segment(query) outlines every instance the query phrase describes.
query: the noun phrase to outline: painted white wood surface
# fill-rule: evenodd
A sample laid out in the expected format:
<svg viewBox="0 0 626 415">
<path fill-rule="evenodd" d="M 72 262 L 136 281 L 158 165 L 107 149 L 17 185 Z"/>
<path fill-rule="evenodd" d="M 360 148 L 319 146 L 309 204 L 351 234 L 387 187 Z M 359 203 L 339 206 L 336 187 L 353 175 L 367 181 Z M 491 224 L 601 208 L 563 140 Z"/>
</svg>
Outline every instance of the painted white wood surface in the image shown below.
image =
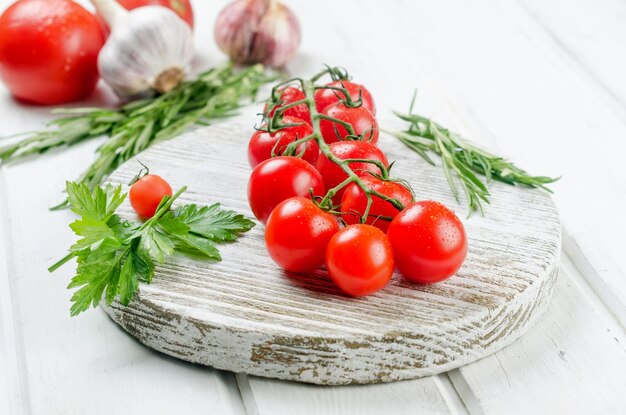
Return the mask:
<svg viewBox="0 0 626 415">
<path fill-rule="evenodd" d="M 489 355 L 514 341 L 539 319 L 549 303 L 557 276 L 561 242 L 561 225 L 553 201 L 546 192 L 494 183 L 491 190 L 494 199 L 484 217 L 476 215 L 463 221 L 468 237 L 468 257 L 454 277 L 437 285 L 417 286 L 396 274 L 388 286 L 367 298 L 344 297 L 323 271 L 290 276 L 272 262 L 266 252 L 262 226 L 257 226 L 236 242 L 220 246 L 223 259 L 220 263 L 193 260 L 184 256 L 173 256 L 157 267 L 151 286 L 143 286 L 128 308 L 116 303 L 106 311 L 115 321 L 146 345 L 172 356 L 226 370 L 260 376 L 322 384 L 381 383 L 441 373 Z M 195 130 L 153 147 L 121 166 L 110 176 L 110 182 L 122 185 L 125 191 L 141 166 L 137 159 L 167 180 L 175 189 L 188 186 L 179 203 L 211 204 L 221 200 L 224 207 L 251 217 L 246 190 L 251 169 L 247 160 L 247 142 L 253 129 L 249 123 L 227 122 Z M 395 139 L 383 134 L 377 144 L 394 163 L 394 174 L 406 180 L 422 199 L 439 201 L 455 208 L 459 217 L 467 217 L 467 209 L 456 204 L 443 175 Z M 127 200 L 118 209 L 125 218 L 137 218 Z"/>
<path fill-rule="evenodd" d="M 525 414 L 570 414 L 623 413 L 626 406 L 626 395 L 623 390 L 626 382 L 626 337 L 621 326 L 594 295 L 569 259 L 565 257 L 552 303 L 541 320 L 524 336 L 515 343 L 499 352 L 478 362 L 462 367 L 450 376 L 458 390 L 463 390 L 465 384 L 470 388 L 461 393 L 467 403 L 477 404 L 485 414 L 499 414 L 511 412 Z M 534 379 L 538 384 L 533 385 L 528 379 Z"/>
<path fill-rule="evenodd" d="M 609 312 L 624 317 L 624 246 L 619 237 L 626 229 L 622 216 L 611 217 L 626 201 L 625 176 L 620 167 L 626 133 L 619 109 L 585 73 L 592 71 L 594 77 L 615 92 L 622 87 L 623 50 L 615 45 L 626 34 L 626 28 L 619 19 L 620 3 L 604 1 L 527 1 L 544 22 L 538 25 L 514 0 L 428 1 L 382 3 L 373 1 L 288 1 L 301 18 L 304 36 L 300 57 L 289 68 L 294 73 L 313 74 L 322 62 L 344 65 L 372 89 L 384 119 L 392 108 L 404 108 L 415 85 L 420 87 L 419 109 L 512 157 L 533 172 L 565 175 L 555 197 L 565 221 L 565 251 L 583 274 L 576 279 L 566 264 L 551 309 L 542 321 L 517 342 L 495 356 L 450 374 L 463 403 L 436 387 L 437 377 L 405 382 L 414 393 L 389 392 L 395 384 L 366 386 L 352 394 L 336 388 L 319 388 L 238 376 L 247 413 L 338 413 L 349 414 L 351 408 L 361 409 L 365 395 L 370 413 L 415 413 L 423 405 L 436 413 L 502 413 L 541 413 L 545 400 L 550 408 L 575 406 L 585 409 L 590 396 L 597 413 L 624 413 L 623 393 L 615 389 L 625 382 L 606 366 L 607 361 L 624 372 L 623 352 L 608 344 L 614 333 L 624 329 L 611 324 Z M 70 271 L 50 277 L 44 270 L 72 240 L 66 227 L 70 216 L 49 214 L 44 208 L 54 201 L 63 181 L 81 171 L 91 161 L 93 145 L 88 143 L 71 152 L 51 154 L 31 164 L 2 168 L 0 175 L 0 197 L 4 204 L 0 234 L 9 257 L 0 252 L 0 309 L 2 313 L 1 344 L 13 343 L 4 352 L 12 413 L 108 413 L 107 408 L 97 407 L 99 396 L 112 396 L 142 414 L 141 402 L 152 402 L 166 410 L 173 400 L 151 385 L 168 377 L 205 404 L 196 412 L 235 413 L 243 411 L 238 391 L 229 377 L 224 388 L 206 388 L 205 375 L 194 377 L 195 366 L 174 364 L 161 356 L 146 353 L 156 366 L 150 371 L 135 359 L 144 347 L 127 339 L 100 313 L 72 322 L 66 312 L 68 296 L 64 288 Z M 47 111 L 17 108 L 0 85 L 0 135 L 31 129 L 47 120 Z M 215 65 L 223 59 L 212 42 L 212 20 L 225 1 L 196 0 L 198 44 L 204 58 L 199 60 L 202 65 Z M 119 376 L 105 351 L 112 348 L 128 356 L 125 376 Z M 25 226 L 7 228 L 8 223 L 35 221 L 37 233 L 21 234 Z M 573 60 L 560 44 L 579 50 L 584 40 L 586 49 Z M 560 327 L 569 327 L 568 334 L 558 331 L 554 344 L 547 335 Z M 42 243 L 37 240 L 47 232 L 58 234 Z M 11 305 L 7 305 L 8 283 L 12 284 Z M 498 371 L 493 361 L 497 358 L 507 370 Z M 102 345 L 102 332 L 106 333 L 112 344 Z M 0 0 L 0 11 L 11 1 Z M 608 347 L 597 352 L 596 342 Z M 570 315 L 580 316 L 571 325 Z M 568 395 L 559 394 L 563 384 Z M 438 389 L 444 399 L 433 396 Z M 42 329 L 46 336 L 35 336 Z"/>
<path fill-rule="evenodd" d="M 457 414 L 462 415 L 468 413 L 446 375 L 435 375 L 431 377 L 388 384 L 366 385 L 351 385 L 340 387 L 327 387 L 253 377 L 239 382 L 249 382 L 251 399 L 254 403 L 253 412 L 263 415 L 340 415 L 349 414 L 378 415 L 383 413 L 415 415 L 446 414 Z"/>
<path fill-rule="evenodd" d="M 623 119 L 574 65 L 532 19 L 508 2 L 486 1 L 463 2 L 448 0 L 424 7 L 409 1 L 402 3 L 408 11 L 400 16 L 396 25 L 407 28 L 405 36 L 415 39 L 425 39 L 424 43 L 415 42 L 414 52 L 441 87 L 480 128 L 470 136 L 482 135 L 489 138 L 506 154 L 510 154 L 529 170 L 564 176 L 556 186 L 555 200 L 561 209 L 564 226 L 568 237 L 566 245 L 578 266 L 588 268 L 587 279 L 622 323 L 626 324 L 626 262 L 619 236 L 626 231 L 626 218 L 621 213 L 621 204 L 626 196 L 626 175 L 620 168 L 626 149 L 626 126 Z M 421 24 L 409 24 L 418 12 Z M 438 16 L 446 15 L 446 25 L 439 24 Z M 449 27 L 455 27 L 463 36 L 459 35 Z M 596 220 L 599 212 L 605 220 Z M 444 50 L 456 53 L 440 53 Z"/>
</svg>

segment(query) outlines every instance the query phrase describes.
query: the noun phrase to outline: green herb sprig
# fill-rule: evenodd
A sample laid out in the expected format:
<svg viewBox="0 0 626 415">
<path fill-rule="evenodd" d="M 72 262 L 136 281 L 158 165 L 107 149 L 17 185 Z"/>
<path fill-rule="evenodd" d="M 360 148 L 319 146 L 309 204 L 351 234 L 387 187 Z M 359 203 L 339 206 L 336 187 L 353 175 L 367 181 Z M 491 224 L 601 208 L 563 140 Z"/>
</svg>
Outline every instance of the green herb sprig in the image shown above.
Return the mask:
<svg viewBox="0 0 626 415">
<path fill-rule="evenodd" d="M 184 205 L 171 210 L 172 204 L 187 188 L 182 188 L 171 197 L 166 196 L 161 202 L 154 216 L 143 223 L 124 220 L 115 213 L 126 197 L 121 190 L 121 186 L 115 187 L 109 184 L 104 187 L 97 186 L 92 190 L 84 183 L 68 182 L 66 188 L 70 209 L 81 217 L 69 225 L 75 234 L 82 238 L 69 248 L 69 254 L 48 269 L 53 272 L 73 258 L 77 260 L 77 272 L 67 288 L 77 288 L 72 297 L 71 315 L 76 316 L 91 306 L 97 307 L 103 298 L 106 304 L 111 304 L 117 297 L 123 305 L 128 305 L 138 290 L 139 282 L 151 283 L 155 269 L 155 262 L 159 263 L 176 252 L 215 261 L 221 260 L 221 255 L 214 244 L 233 241 L 240 235 L 254 227 L 254 222 L 235 212 L 221 209 L 219 204 L 201 207 L 194 204 Z"/>
<path fill-rule="evenodd" d="M 179 134 L 194 124 L 206 125 L 212 120 L 233 116 L 246 99 L 254 99 L 258 88 L 276 78 L 266 75 L 263 65 L 256 65 L 239 72 L 229 65 L 203 72 L 194 80 L 183 83 L 171 91 L 155 97 L 132 102 L 118 109 L 85 108 L 55 111 L 71 116 L 51 121 L 49 129 L 32 133 L 17 143 L 0 147 L 0 164 L 18 160 L 62 146 L 70 146 L 83 141 L 101 136 L 108 136 L 108 140 L 97 149 L 97 158 L 77 180 L 86 184 L 90 190 L 101 184 L 114 170 L 126 161 L 155 143 L 169 139 Z M 56 208 L 67 207 L 66 201 Z"/>
<path fill-rule="evenodd" d="M 483 215 L 483 203 L 490 204 L 488 184 L 493 180 L 513 185 L 519 185 L 551 191 L 546 185 L 554 182 L 560 179 L 543 176 L 533 176 L 504 158 L 495 155 L 477 146 L 426 117 L 412 113 L 415 100 L 415 94 L 408 113 L 393 112 L 399 118 L 409 123 L 409 128 L 403 132 L 387 132 L 397 138 L 431 165 L 436 166 L 435 162 L 429 155 L 433 154 L 440 157 L 443 170 L 447 181 L 456 200 L 459 201 L 458 182 L 466 196 L 469 213 L 478 211 Z M 481 180 L 478 175 L 485 176 L 485 181 Z"/>
</svg>

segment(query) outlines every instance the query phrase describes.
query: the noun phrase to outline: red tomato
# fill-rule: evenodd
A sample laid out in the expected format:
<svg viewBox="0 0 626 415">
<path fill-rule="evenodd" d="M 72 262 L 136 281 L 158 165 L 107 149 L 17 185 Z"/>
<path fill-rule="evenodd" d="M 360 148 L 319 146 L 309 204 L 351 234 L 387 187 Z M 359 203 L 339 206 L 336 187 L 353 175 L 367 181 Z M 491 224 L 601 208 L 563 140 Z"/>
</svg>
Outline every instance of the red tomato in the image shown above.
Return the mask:
<svg viewBox="0 0 626 415">
<path fill-rule="evenodd" d="M 265 233 L 265 239 L 268 252 L 274 261 L 280 266 L 286 270 L 294 272 L 305 272 L 315 270 L 323 264 L 327 246 L 330 239 L 338 230 L 338 224 L 334 217 L 330 214 L 321 210 L 309 199 L 301 197 L 295 197 L 286 200 L 279 204 L 271 214 L 268 220 Z"/>
<path fill-rule="evenodd" d="M 129 193 L 129 197 L 131 205 L 138 215 L 145 218 L 150 218 L 154 215 L 158 206 L 164 197 L 172 195 L 172 188 L 164 179 L 157 175 L 148 174 L 139 179 L 132 185 Z"/>
<path fill-rule="evenodd" d="M 115 0 L 128 10 L 132 10 L 144 6 L 154 5 L 166 7 L 172 10 L 187 23 L 193 30 L 194 24 L 194 16 L 192 6 L 189 0 Z M 107 24 L 101 16 L 97 15 L 99 22 L 104 33 L 108 35 L 109 31 Z"/>
<path fill-rule="evenodd" d="M 341 206 L 342 217 L 347 224 L 354 224 L 359 223 L 360 219 L 365 212 L 367 204 L 367 196 L 357 184 L 353 183 L 348 186 L 343 194 Z M 404 185 L 398 182 L 386 181 L 368 175 L 362 177 L 362 181 L 372 190 L 376 191 L 390 198 L 397 199 L 406 207 L 410 205 L 413 201 L 413 197 L 410 190 Z M 389 226 L 390 221 L 378 218 L 383 217 L 393 218 L 400 212 L 397 208 L 389 202 L 382 199 L 376 196 L 372 196 L 372 203 L 366 223 L 374 226 L 386 232 Z"/>
<path fill-rule="evenodd" d="M 324 196 L 325 192 L 323 180 L 319 172 L 307 162 L 297 157 L 280 156 L 272 158 L 261 163 L 253 170 L 248 183 L 248 200 L 252 211 L 257 219 L 265 224 L 273 209 L 280 203 L 289 198 L 299 196 L 308 197 L 312 188 L 314 195 Z"/>
<path fill-rule="evenodd" d="M 320 113 L 329 116 L 351 125 L 356 135 L 363 137 L 358 141 L 366 141 L 372 144 L 377 144 L 379 133 L 379 128 L 376 119 L 368 109 L 363 106 L 354 108 L 347 107 L 341 102 L 328 106 Z M 326 143 L 333 143 L 339 141 L 345 141 L 349 135 L 349 131 L 341 124 L 329 120 L 323 119 L 320 122 L 320 131 Z"/>
<path fill-rule="evenodd" d="M 308 136 L 313 133 L 311 126 L 301 119 L 288 116 L 283 117 L 283 123 L 299 124 L 300 125 L 285 128 L 271 134 L 265 131 L 256 131 L 252 136 L 249 142 L 248 151 L 248 158 L 250 166 L 253 168 L 263 161 L 271 158 L 273 150 L 275 155 L 281 155 L 287 145 L 297 140 Z M 304 150 L 302 158 L 314 166 L 319 156 L 319 147 L 314 139 L 307 142 L 300 144 L 296 150 L 298 155 Z"/>
<path fill-rule="evenodd" d="M 408 207 L 397 215 L 389 226 L 388 233 L 394 252 L 398 269 L 407 278 L 412 281 L 424 284 L 435 283 L 446 279 L 453 275 L 461 266 L 466 256 L 467 250 L 467 240 L 463 224 L 453 212 L 440 203 L 432 201 L 420 201 Z"/>
<path fill-rule="evenodd" d="M 98 53 L 103 45 L 104 39 L 95 16 L 74 1 L 68 0 L 20 0 L 8 8 L 0 17 L 0 76 L 12 94 L 19 99 L 36 104 L 51 105 L 65 103 L 85 98 L 92 92 L 99 78 L 97 66 Z"/>
<path fill-rule="evenodd" d="M 328 86 L 345 88 L 353 101 L 359 100 L 359 94 L 361 94 L 362 106 L 370 111 L 374 116 L 376 113 L 375 104 L 369 91 L 364 86 L 348 81 L 335 81 L 326 85 Z M 340 99 L 345 99 L 345 94 L 339 91 L 331 89 L 318 89 L 315 93 L 314 97 L 316 105 L 317 111 L 321 112 L 327 107 L 340 101 Z"/>
<path fill-rule="evenodd" d="M 299 89 L 291 86 L 286 88 L 280 93 L 281 105 L 276 105 L 270 109 L 268 109 L 268 103 L 265 104 L 264 113 L 271 117 L 277 109 L 284 105 L 299 101 L 305 98 L 305 94 Z M 309 110 L 306 104 L 301 104 L 283 111 L 283 116 L 292 116 L 303 120 L 310 124 L 311 124 L 311 119 Z"/>
<path fill-rule="evenodd" d="M 363 296 L 371 294 L 383 288 L 389 281 L 393 275 L 394 263 L 392 247 L 387 236 L 379 229 L 369 225 L 359 224 L 349 226 L 336 233 L 329 242 L 326 251 L 326 266 L 329 274 L 334 283 L 344 292 L 353 296 Z"/>
<path fill-rule="evenodd" d="M 389 164 L 385 155 L 380 149 L 371 143 L 359 141 L 347 141 L 343 142 L 337 142 L 330 145 L 331 152 L 337 157 L 341 159 L 372 159 L 381 161 L 387 168 Z M 342 170 L 340 166 L 330 160 L 321 152 L 316 165 L 317 170 L 321 173 L 327 190 L 336 186 L 348 178 L 347 173 Z M 380 170 L 375 164 L 360 162 L 353 162 L 348 165 L 359 176 L 369 175 L 368 172 L 372 172 L 376 174 L 381 174 Z M 338 204 L 345 190 L 345 186 L 333 198 L 334 203 Z"/>
</svg>

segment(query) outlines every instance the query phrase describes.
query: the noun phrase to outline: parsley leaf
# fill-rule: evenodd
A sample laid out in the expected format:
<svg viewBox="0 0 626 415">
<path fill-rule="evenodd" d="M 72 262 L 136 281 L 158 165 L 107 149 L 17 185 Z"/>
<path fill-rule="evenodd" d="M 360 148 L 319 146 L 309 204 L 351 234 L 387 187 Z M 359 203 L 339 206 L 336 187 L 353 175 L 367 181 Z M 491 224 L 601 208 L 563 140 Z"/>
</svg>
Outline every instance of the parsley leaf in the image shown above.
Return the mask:
<svg viewBox="0 0 626 415">
<path fill-rule="evenodd" d="M 83 311 L 87 310 L 92 304 L 94 308 L 98 305 L 107 286 L 107 301 L 113 297 L 116 291 L 122 264 L 122 260 L 126 253 L 123 244 L 118 241 L 110 239 L 106 239 L 98 248 L 78 257 L 77 275 L 73 277 L 67 288 L 75 288 L 80 287 L 73 295 L 71 299 L 73 304 L 70 310 L 73 317 Z"/>
<path fill-rule="evenodd" d="M 186 205 L 179 207 L 174 211 L 174 215 L 189 227 L 192 233 L 203 237 L 215 242 L 221 242 L 234 241 L 240 234 L 249 230 L 254 226 L 254 222 L 244 216 L 233 211 L 222 210 L 219 203 L 213 205 L 200 207 L 194 204 Z"/>
<path fill-rule="evenodd" d="M 105 187 L 96 187 L 93 192 L 83 183 L 76 183 L 67 181 L 66 188 L 70 205 L 73 212 L 84 218 L 107 221 L 113 215 L 115 211 L 124 201 L 126 194 L 121 194 L 121 186 L 115 187 L 108 183 Z"/>
<path fill-rule="evenodd" d="M 71 247 L 67 256 L 48 269 L 52 272 L 73 258 L 78 262 L 77 271 L 67 288 L 77 288 L 72 297 L 71 316 L 76 315 L 100 304 L 103 298 L 107 305 L 118 299 L 124 305 L 128 305 L 139 288 L 139 282 L 150 283 L 154 275 L 156 262 L 160 263 L 176 252 L 210 260 L 222 260 L 215 243 L 234 241 L 241 234 L 254 227 L 254 222 L 235 212 L 221 209 L 219 203 L 210 206 L 184 205 L 172 211 L 171 207 L 174 201 L 186 188 L 181 189 L 172 197 L 166 196 L 161 202 L 154 216 L 143 223 L 122 220 L 115 212 L 125 199 L 120 186 L 97 187 L 91 192 L 85 184 L 68 182 L 66 190 L 71 209 L 81 217 L 70 224 L 70 228 L 81 238 Z"/>
<path fill-rule="evenodd" d="M 120 302 L 124 305 L 128 305 L 132 299 L 134 295 L 138 290 L 138 281 L 150 283 L 154 274 L 154 263 L 148 254 L 144 251 L 139 249 L 137 244 L 135 243 L 124 263 L 121 270 L 119 285 L 119 290 Z"/>
</svg>

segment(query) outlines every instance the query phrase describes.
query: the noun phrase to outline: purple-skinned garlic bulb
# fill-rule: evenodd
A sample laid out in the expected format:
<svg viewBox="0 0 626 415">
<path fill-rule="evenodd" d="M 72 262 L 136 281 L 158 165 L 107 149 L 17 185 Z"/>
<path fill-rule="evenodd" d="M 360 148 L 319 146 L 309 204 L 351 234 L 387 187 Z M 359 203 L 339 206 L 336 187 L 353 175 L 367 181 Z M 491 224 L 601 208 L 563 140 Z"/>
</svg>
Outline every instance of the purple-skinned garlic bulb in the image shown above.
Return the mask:
<svg viewBox="0 0 626 415">
<path fill-rule="evenodd" d="M 276 68 L 282 67 L 293 58 L 300 43 L 300 27 L 296 16 L 283 4 L 274 0 L 235 0 L 224 8 L 218 16 L 215 27 L 215 35 L 216 41 L 221 50 L 229 56 L 233 62 L 243 64 L 261 63 Z"/>
</svg>

